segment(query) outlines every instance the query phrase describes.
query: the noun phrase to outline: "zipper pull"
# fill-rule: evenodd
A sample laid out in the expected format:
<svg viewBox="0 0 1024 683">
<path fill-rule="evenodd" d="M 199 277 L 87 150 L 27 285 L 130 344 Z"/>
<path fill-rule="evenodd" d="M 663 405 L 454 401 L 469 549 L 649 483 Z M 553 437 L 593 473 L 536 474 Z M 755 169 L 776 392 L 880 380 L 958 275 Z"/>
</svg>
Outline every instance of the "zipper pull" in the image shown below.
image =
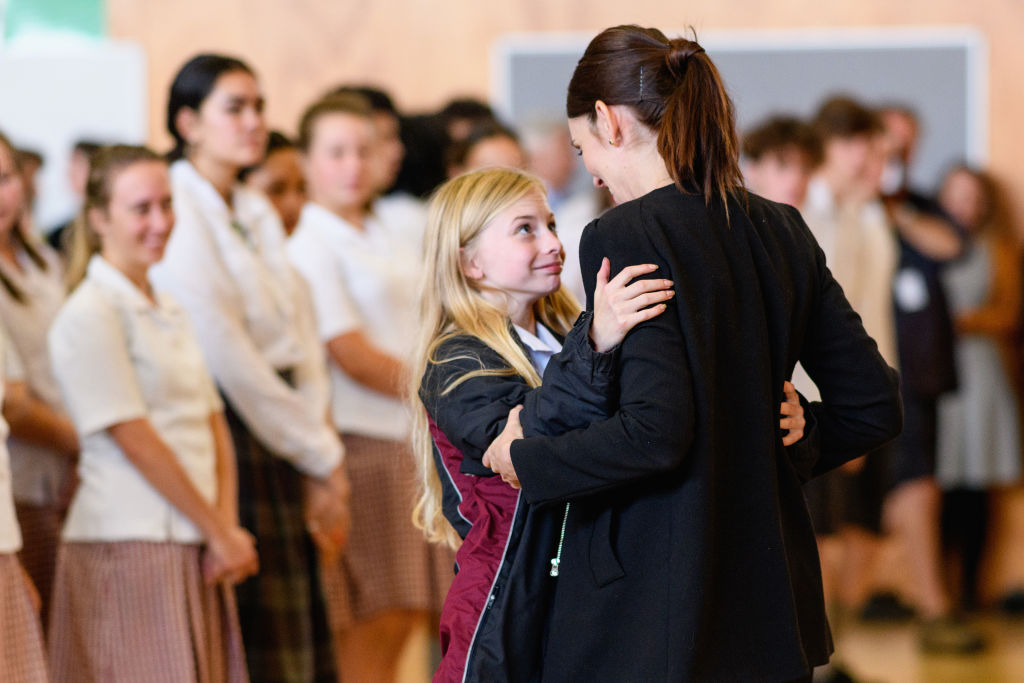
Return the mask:
<svg viewBox="0 0 1024 683">
<path fill-rule="evenodd" d="M 558 578 L 560 561 L 563 548 L 566 526 L 571 503 L 567 502 L 565 508 L 564 514 L 562 522 L 559 540 L 555 557 L 550 560 L 551 568 L 549 572 L 549 576 Z"/>
</svg>

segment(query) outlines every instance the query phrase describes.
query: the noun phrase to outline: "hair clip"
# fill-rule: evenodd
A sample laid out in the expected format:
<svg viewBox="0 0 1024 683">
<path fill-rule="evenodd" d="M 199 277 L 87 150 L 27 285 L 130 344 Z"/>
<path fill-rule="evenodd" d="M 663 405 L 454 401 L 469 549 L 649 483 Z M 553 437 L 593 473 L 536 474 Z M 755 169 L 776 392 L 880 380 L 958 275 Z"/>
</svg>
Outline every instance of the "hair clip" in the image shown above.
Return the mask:
<svg viewBox="0 0 1024 683">
<path fill-rule="evenodd" d="M 644 99 L 644 86 L 643 65 L 640 66 L 639 85 L 639 100 L 641 103 Z"/>
</svg>

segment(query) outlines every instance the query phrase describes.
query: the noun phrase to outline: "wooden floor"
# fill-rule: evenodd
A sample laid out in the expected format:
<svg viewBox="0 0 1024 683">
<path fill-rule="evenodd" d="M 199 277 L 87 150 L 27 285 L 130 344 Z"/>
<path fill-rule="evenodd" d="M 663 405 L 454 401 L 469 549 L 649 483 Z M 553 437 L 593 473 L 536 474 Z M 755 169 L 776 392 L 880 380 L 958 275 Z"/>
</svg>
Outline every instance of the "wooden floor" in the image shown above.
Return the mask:
<svg viewBox="0 0 1024 683">
<path fill-rule="evenodd" d="M 972 656 L 922 655 L 917 648 L 917 630 L 912 624 L 879 626 L 853 623 L 837 642 L 838 648 L 855 677 L 865 683 L 1002 683 L 1024 682 L 1024 619 L 984 617 L 976 621 L 990 639 L 990 646 L 984 653 Z"/>
<path fill-rule="evenodd" d="M 978 624 L 991 639 L 990 646 L 984 653 L 973 656 L 924 656 L 917 650 L 916 629 L 912 624 L 884 625 L 851 624 L 838 641 L 838 646 L 851 672 L 864 683 L 1024 683 L 1024 619 L 985 617 L 978 620 Z M 404 655 L 398 683 L 424 683 L 430 679 L 427 669 L 428 646 L 427 635 L 425 631 L 414 634 Z"/>
</svg>

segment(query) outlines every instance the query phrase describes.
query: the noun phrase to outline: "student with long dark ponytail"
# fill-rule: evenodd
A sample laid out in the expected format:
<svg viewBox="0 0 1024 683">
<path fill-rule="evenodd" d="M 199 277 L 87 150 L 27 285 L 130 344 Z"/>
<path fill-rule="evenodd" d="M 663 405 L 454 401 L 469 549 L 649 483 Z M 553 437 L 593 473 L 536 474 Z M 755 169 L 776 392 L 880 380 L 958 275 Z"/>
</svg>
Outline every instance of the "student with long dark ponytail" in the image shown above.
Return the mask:
<svg viewBox="0 0 1024 683">
<path fill-rule="evenodd" d="M 162 262 L 154 270 L 154 284 L 180 301 L 195 325 L 204 357 L 225 399 L 225 411 L 238 462 L 238 510 L 241 524 L 255 536 L 260 550 L 260 573 L 237 586 L 238 605 L 251 680 L 278 683 L 335 682 L 336 676 L 313 539 L 333 553 L 343 540 L 346 514 L 347 479 L 340 465 L 344 451 L 337 434 L 328 424 L 328 375 L 306 290 L 285 254 L 285 235 L 279 218 L 267 199 L 237 183 L 238 171 L 262 160 L 267 140 L 262 94 L 252 68 L 235 58 L 208 54 L 194 57 L 181 68 L 171 86 L 166 124 L 177 143 L 170 172 L 177 223 Z"/>
<path fill-rule="evenodd" d="M 802 483 L 892 439 L 902 427 L 896 372 L 887 366 L 828 271 L 821 252 L 796 210 L 747 193 L 742 186 L 732 105 L 715 66 L 698 43 L 635 25 L 605 29 L 590 43 L 571 80 L 566 103 L 571 136 L 597 186 L 607 186 L 619 204 L 587 227 L 579 249 L 590 310 L 595 276 L 604 257 L 610 258 L 612 275 L 631 263 L 657 264 L 657 275 L 674 281 L 676 293 L 665 314 L 639 324 L 621 342 L 617 410 L 607 419 L 561 436 L 523 438 L 516 411 L 483 460 L 509 482 L 521 484 L 524 498 L 532 504 L 571 502 L 546 637 L 542 680 L 809 680 L 812 667 L 827 662 L 831 651 L 814 536 L 801 490 Z M 808 406 L 806 438 L 786 447 L 777 414 L 784 384 L 799 359 L 821 390 L 822 402 Z"/>
</svg>

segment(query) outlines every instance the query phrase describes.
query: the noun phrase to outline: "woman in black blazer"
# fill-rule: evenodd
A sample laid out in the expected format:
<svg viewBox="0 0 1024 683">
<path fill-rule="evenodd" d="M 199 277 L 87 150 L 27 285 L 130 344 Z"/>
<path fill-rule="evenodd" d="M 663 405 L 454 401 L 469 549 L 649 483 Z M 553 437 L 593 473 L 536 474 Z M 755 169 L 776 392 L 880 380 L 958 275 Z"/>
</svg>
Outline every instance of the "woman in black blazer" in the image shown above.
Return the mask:
<svg viewBox="0 0 1024 683">
<path fill-rule="evenodd" d="M 675 281 L 676 296 L 667 313 L 635 327 L 622 342 L 618 407 L 611 418 L 562 436 L 521 438 L 515 413 L 484 461 L 509 482 L 520 482 L 527 501 L 538 504 L 571 501 L 555 598 L 548 621 L 542 677 L 545 681 L 807 680 L 814 666 L 826 663 L 833 648 L 825 616 L 816 546 L 800 484 L 896 437 L 903 419 L 895 371 L 888 367 L 826 267 L 824 256 L 796 210 L 744 192 L 732 106 L 715 67 L 696 41 L 666 38 L 659 30 L 625 26 L 605 30 L 592 41 L 573 74 L 567 100 L 570 132 L 597 186 L 607 186 L 619 205 L 588 226 L 579 249 L 584 282 L 592 283 L 603 256 L 611 259 L 613 273 L 630 263 L 657 263 L 659 276 Z M 821 391 L 822 402 L 808 406 L 808 439 L 784 447 L 776 413 L 782 385 L 799 359 Z"/>
</svg>

